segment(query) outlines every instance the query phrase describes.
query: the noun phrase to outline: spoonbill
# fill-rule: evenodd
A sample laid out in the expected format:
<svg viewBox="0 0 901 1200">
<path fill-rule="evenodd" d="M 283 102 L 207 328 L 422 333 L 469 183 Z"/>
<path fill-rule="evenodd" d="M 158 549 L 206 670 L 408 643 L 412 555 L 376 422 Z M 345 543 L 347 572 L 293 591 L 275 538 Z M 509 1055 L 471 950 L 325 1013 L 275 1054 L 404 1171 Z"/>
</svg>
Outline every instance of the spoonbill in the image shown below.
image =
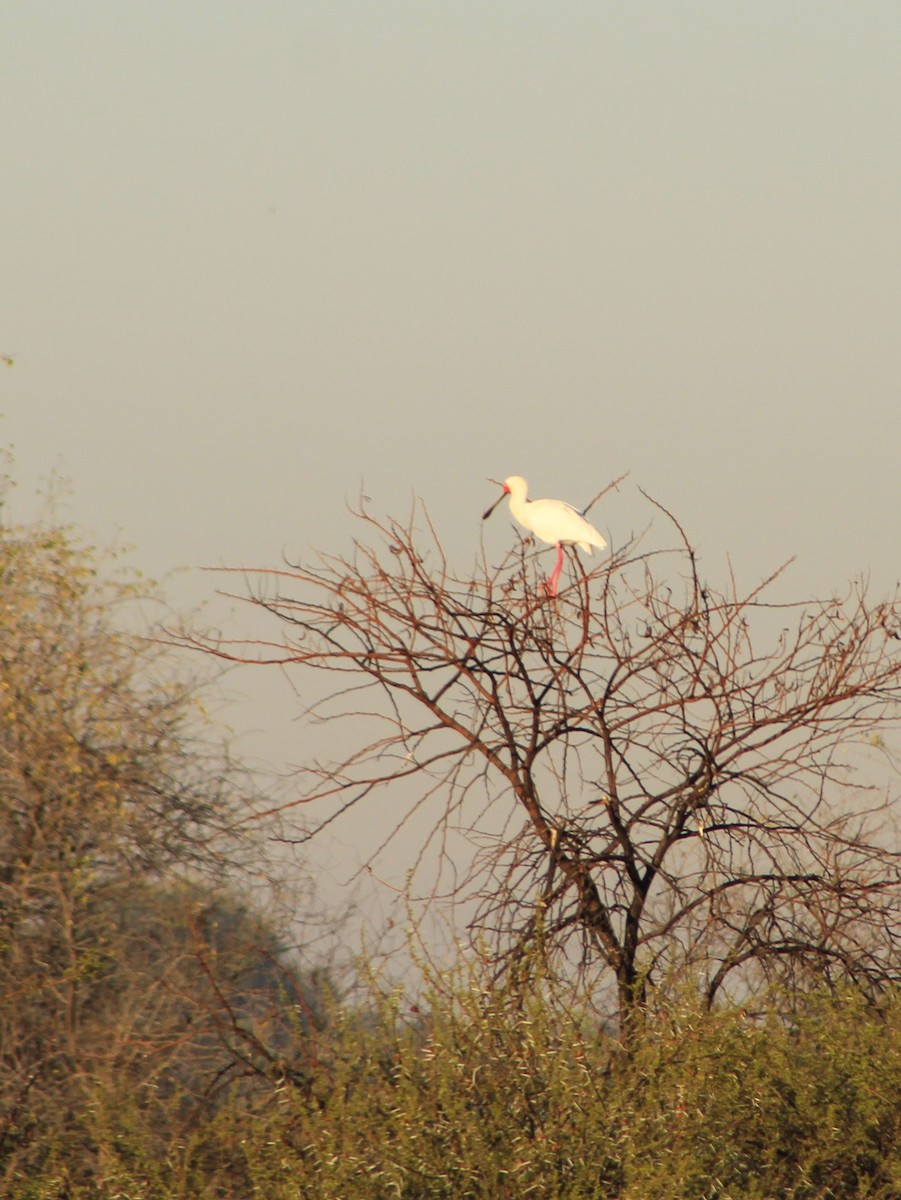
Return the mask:
<svg viewBox="0 0 901 1200">
<path fill-rule="evenodd" d="M 606 540 L 577 509 L 563 501 L 555 499 L 528 500 L 528 483 L 522 476 L 510 476 L 504 481 L 502 493 L 483 515 L 483 520 L 489 517 L 505 495 L 509 496 L 510 513 L 516 521 L 542 541 L 557 547 L 556 564 L 547 582 L 547 591 L 550 596 L 556 596 L 559 577 L 562 569 L 564 544 L 574 544 L 587 554 L 592 555 L 594 546 L 601 550 L 607 546 Z"/>
</svg>

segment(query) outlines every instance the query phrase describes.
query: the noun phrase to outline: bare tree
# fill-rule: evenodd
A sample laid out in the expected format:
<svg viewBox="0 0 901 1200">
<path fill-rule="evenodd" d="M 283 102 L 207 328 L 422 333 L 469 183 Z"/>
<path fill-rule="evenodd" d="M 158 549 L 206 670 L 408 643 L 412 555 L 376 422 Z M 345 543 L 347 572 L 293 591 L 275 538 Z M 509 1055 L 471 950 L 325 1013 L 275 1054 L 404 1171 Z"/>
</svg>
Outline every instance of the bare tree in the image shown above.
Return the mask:
<svg viewBox="0 0 901 1200">
<path fill-rule="evenodd" d="M 747 997 L 767 982 L 782 986 L 807 973 L 879 987 L 901 971 L 901 891 L 887 740 L 897 727 L 901 692 L 901 618 L 897 601 L 872 604 L 857 586 L 841 600 L 780 603 L 773 577 L 743 595 L 732 578 L 723 590 L 703 582 L 693 550 L 674 518 L 675 549 L 653 553 L 620 552 L 586 575 L 575 556 L 572 580 L 554 600 L 541 588 L 528 542 L 523 542 L 497 567 L 482 559 L 471 576 L 453 572 L 423 511 L 404 524 L 378 520 L 358 511 L 365 535 L 351 555 L 255 573 L 249 601 L 279 621 L 279 633 L 254 643 L 186 639 L 230 661 L 276 664 L 293 673 L 325 672 L 326 700 L 315 709 L 320 717 L 348 719 L 346 746 L 336 761 L 311 764 L 302 774 L 298 799 L 314 833 L 342 814 L 384 803 L 399 805 L 398 830 L 413 811 L 432 806 L 431 857 L 424 846 L 417 865 L 433 874 L 432 888 L 475 899 L 474 929 L 492 934 L 501 960 L 521 959 L 530 947 L 597 971 L 613 985 L 623 1026 L 659 986 L 687 976 L 713 1001 L 724 991 Z M 447 847 L 455 828 L 479 843 L 470 872 L 458 877 Z"/>
</svg>

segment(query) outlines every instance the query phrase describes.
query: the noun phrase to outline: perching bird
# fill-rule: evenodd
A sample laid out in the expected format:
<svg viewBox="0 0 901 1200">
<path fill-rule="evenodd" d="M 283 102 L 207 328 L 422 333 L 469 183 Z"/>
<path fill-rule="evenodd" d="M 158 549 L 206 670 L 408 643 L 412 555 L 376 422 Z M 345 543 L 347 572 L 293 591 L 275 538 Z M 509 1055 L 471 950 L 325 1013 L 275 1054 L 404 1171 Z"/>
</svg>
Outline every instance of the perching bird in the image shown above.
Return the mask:
<svg viewBox="0 0 901 1200">
<path fill-rule="evenodd" d="M 504 481 L 502 495 L 482 516 L 486 520 L 505 496 L 509 494 L 510 512 L 516 521 L 543 541 L 557 547 L 557 562 L 546 584 L 549 595 L 556 596 L 559 577 L 562 569 L 564 544 L 574 544 L 588 555 L 593 553 L 592 546 L 603 550 L 607 545 L 606 540 L 579 511 L 564 501 L 553 499 L 542 499 L 531 501 L 527 498 L 528 484 L 521 476 L 511 476 Z"/>
</svg>

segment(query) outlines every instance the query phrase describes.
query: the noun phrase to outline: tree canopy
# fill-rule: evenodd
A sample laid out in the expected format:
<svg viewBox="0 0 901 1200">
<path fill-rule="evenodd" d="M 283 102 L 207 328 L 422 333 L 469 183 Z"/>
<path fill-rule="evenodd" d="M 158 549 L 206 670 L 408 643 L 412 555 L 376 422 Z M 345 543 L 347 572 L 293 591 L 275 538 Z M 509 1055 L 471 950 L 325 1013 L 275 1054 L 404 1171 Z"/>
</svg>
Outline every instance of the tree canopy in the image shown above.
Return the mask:
<svg viewBox="0 0 901 1200">
<path fill-rule="evenodd" d="M 235 765 L 203 716 L 197 673 L 174 663 L 172 652 L 140 631 L 136 605 L 157 603 L 151 587 L 55 525 L 0 529 L 0 1179 L 29 1175 L 56 1154 L 88 1173 L 106 1113 L 125 1102 L 158 1114 L 158 1133 L 172 1120 L 166 1098 L 204 1110 L 230 1081 L 255 1073 L 282 1078 L 304 1054 L 297 1031 L 310 1026 L 312 1000 L 285 963 L 277 921 L 243 900 L 248 868 L 259 861 L 245 821 L 257 802 L 250 778 Z M 285 1050 L 288 1029 L 295 1049 Z"/>
</svg>

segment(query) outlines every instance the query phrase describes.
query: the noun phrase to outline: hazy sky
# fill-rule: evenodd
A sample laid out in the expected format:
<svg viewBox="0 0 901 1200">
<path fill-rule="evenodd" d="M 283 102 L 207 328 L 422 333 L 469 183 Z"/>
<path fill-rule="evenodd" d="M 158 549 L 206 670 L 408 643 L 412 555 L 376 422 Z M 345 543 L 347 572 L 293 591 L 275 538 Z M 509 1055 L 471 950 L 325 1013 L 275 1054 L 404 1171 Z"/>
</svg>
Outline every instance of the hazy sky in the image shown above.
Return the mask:
<svg viewBox="0 0 901 1200">
<path fill-rule="evenodd" d="M 150 573 L 203 564 L 266 565 L 309 547 L 345 550 L 355 530 L 344 505 L 364 481 L 376 512 L 406 516 L 413 492 L 424 497 L 455 561 L 467 564 L 479 541 L 481 512 L 495 494 L 486 476 L 527 475 L 534 492 L 582 503 L 626 469 L 629 483 L 591 515 L 615 546 L 649 519 L 640 484 L 679 515 L 713 579 L 722 578 L 727 553 L 748 587 L 792 554 L 799 557 L 786 590 L 829 592 L 866 570 L 880 592 L 898 579 L 901 415 L 901 4 L 890 2 L 577 2 L 229 2 L 225 0 L 0 0 L 0 263 L 0 349 L 15 365 L 0 368 L 0 441 L 16 446 L 21 516 L 35 481 L 60 467 L 74 485 L 66 516 L 101 538 L 120 532 Z M 511 538 L 509 517 L 496 515 L 488 537 L 499 550 Z M 209 586 L 201 576 L 172 583 L 173 599 Z"/>
</svg>

